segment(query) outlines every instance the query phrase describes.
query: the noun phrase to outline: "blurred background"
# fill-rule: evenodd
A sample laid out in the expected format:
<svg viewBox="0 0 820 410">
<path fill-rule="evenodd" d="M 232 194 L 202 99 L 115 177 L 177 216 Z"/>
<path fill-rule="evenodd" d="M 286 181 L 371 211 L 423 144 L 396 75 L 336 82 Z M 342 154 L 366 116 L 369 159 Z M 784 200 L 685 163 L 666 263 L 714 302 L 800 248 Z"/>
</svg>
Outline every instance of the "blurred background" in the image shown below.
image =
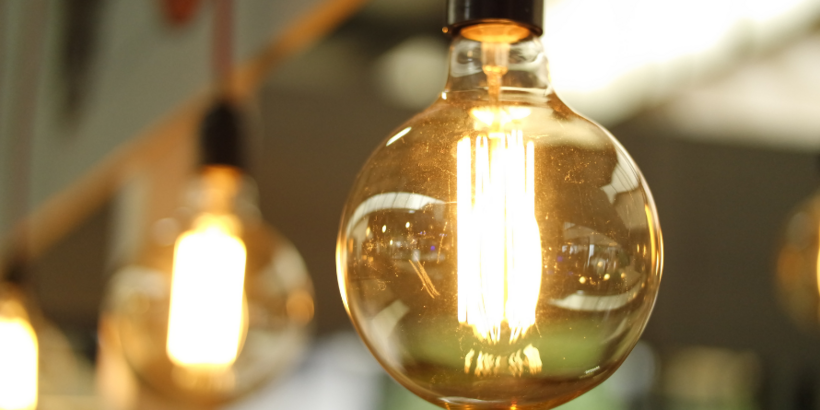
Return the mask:
<svg viewBox="0 0 820 410">
<path fill-rule="evenodd" d="M 26 288 L 49 326 L 41 340 L 54 382 L 41 385 L 40 409 L 128 408 L 128 400 L 146 393 L 126 368 L 98 348 L 98 324 L 109 277 L 136 257 L 157 221 L 172 213 L 196 164 L 196 129 L 206 107 L 219 89 L 231 95 L 243 109 L 250 175 L 257 181 L 261 215 L 292 241 L 304 259 L 315 287 L 315 314 L 309 351 L 294 369 L 228 408 L 389 409 L 432 409 L 386 377 L 354 334 L 339 295 L 335 269 L 335 243 L 342 207 L 354 177 L 373 149 L 403 122 L 432 102 L 444 87 L 449 38 L 442 34 L 443 0 L 304 0 L 297 2 L 257 0 L 0 0 L 0 259 L 6 276 L 13 261 L 25 265 Z M 547 49 L 554 88 L 571 107 L 608 127 L 633 156 L 653 190 L 665 239 L 665 271 L 660 296 L 641 342 L 619 372 L 601 386 L 561 408 L 572 409 L 820 409 L 820 322 L 801 319 L 800 296 L 778 281 L 778 251 L 790 233 L 790 213 L 817 190 L 820 174 L 820 3 L 816 0 L 547 0 L 543 41 Z M 170 408 L 159 402 L 139 408 Z"/>
</svg>

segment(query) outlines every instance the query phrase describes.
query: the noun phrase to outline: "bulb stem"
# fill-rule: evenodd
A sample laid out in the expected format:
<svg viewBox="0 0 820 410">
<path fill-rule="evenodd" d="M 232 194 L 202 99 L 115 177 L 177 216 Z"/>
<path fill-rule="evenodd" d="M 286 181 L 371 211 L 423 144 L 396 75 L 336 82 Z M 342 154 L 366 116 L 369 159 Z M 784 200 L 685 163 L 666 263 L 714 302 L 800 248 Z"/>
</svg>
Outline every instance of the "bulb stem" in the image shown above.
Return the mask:
<svg viewBox="0 0 820 410">
<path fill-rule="evenodd" d="M 499 98 L 503 76 L 507 73 L 509 65 L 509 56 L 510 44 L 499 42 L 485 42 L 481 44 L 482 56 L 482 69 L 487 77 L 487 84 L 489 96 L 492 103 L 497 103 Z"/>
</svg>

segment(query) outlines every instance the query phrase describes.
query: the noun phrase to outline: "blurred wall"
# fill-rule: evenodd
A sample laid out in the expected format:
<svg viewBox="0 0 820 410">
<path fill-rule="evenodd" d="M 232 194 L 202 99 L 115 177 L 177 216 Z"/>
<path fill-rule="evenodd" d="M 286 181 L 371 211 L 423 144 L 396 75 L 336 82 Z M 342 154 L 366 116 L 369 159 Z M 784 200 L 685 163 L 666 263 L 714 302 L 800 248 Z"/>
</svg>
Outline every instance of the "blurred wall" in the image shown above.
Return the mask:
<svg viewBox="0 0 820 410">
<path fill-rule="evenodd" d="M 0 238 L 7 235 L 15 220 L 37 208 L 54 195 L 67 190 L 94 170 L 102 161 L 195 96 L 205 91 L 215 78 L 212 68 L 214 1 L 188 2 L 196 5 L 188 21 L 174 23 L 162 10 L 166 1 L 90 0 L 6 0 L 0 3 L 0 176 Z M 296 2 L 274 2 L 262 0 L 234 1 L 232 59 L 243 62 L 258 53 L 302 14 L 319 4 L 321 0 L 307 0 Z M 11 208 L 19 201 L 24 209 L 17 211 Z M 29 178 L 18 185 L 14 181 L 24 177 L 27 172 Z"/>
</svg>

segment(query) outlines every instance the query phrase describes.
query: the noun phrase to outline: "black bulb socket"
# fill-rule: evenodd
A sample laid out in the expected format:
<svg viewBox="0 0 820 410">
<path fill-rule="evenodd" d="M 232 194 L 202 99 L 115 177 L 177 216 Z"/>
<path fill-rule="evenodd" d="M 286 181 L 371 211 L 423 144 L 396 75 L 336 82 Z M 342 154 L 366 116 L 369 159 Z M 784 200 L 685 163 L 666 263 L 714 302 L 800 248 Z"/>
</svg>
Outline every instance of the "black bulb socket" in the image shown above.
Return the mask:
<svg viewBox="0 0 820 410">
<path fill-rule="evenodd" d="M 471 25 L 492 22 L 511 22 L 528 28 L 536 35 L 541 35 L 543 31 L 544 0 L 447 0 L 446 25 L 442 31 L 454 36 L 463 28 Z"/>
<path fill-rule="evenodd" d="M 235 107 L 226 101 L 220 100 L 207 112 L 202 122 L 200 130 L 200 138 L 201 160 L 203 166 L 230 166 L 245 170 L 245 163 L 242 151 L 243 143 L 240 116 Z"/>
<path fill-rule="evenodd" d="M 2 278 L 6 283 L 10 283 L 21 287 L 26 280 L 28 270 L 26 262 L 21 254 L 12 254 L 5 262 L 5 271 Z"/>
</svg>

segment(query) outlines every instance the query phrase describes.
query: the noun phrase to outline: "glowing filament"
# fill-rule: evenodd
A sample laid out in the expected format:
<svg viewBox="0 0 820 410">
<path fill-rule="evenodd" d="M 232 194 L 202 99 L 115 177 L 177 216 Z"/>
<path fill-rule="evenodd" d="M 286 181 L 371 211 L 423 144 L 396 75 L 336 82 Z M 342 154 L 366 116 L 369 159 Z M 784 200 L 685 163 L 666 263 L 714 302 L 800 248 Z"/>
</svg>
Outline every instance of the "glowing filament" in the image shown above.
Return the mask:
<svg viewBox="0 0 820 410">
<path fill-rule="evenodd" d="M 494 375 L 506 371 L 515 376 L 521 376 L 527 372 L 533 375 L 537 374 L 541 371 L 543 364 L 541 360 L 539 350 L 530 343 L 528 346 L 513 353 L 507 356 L 495 355 L 490 353 L 478 352 L 476 357 L 475 349 L 471 349 L 465 356 L 464 373 L 468 374 L 472 372 L 477 376 L 485 376 Z M 476 358 L 475 362 L 475 366 L 473 371 L 473 359 Z"/>
<path fill-rule="evenodd" d="M 243 315 L 243 296 L 246 250 L 243 241 L 232 234 L 228 221 L 219 218 L 205 216 L 194 229 L 183 234 L 177 241 L 175 249 L 167 345 L 167 352 L 172 362 L 185 368 L 225 368 L 233 364 L 237 356 L 246 326 Z"/>
<path fill-rule="evenodd" d="M 476 138 L 474 165 L 472 159 L 472 142 L 467 136 L 458 142 L 457 150 L 458 318 L 462 324 L 471 325 L 478 336 L 494 343 L 500 340 L 504 323 L 510 328 L 510 344 L 526 333 L 535 322 L 535 312 L 541 286 L 541 240 L 534 212 L 534 147 L 532 142 L 524 144 L 521 130 L 515 130 L 509 133 L 494 132 Z"/>
<path fill-rule="evenodd" d="M 38 379 L 38 340 L 31 326 L 27 321 L 17 318 L 12 319 L 0 318 L 0 410 L 34 410 L 37 405 Z"/>
</svg>

